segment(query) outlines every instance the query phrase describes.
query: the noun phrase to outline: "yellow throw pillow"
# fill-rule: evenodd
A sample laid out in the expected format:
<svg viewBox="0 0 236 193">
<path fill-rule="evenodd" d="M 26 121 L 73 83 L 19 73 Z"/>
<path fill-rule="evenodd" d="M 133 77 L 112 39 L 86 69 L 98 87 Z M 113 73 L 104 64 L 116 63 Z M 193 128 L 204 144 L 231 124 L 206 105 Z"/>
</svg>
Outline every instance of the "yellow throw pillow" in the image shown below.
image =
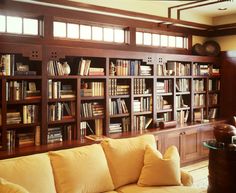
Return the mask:
<svg viewBox="0 0 236 193">
<path fill-rule="evenodd" d="M 140 175 L 141 170 L 143 166 L 143 162 L 145 150 L 146 145 L 150 145 L 154 148 L 156 147 L 156 143 L 155 139 L 153 135 L 142 135 L 142 136 L 130 138 L 122 139 L 108 139 L 101 142 L 103 148 L 107 159 L 109 168 L 115 188 L 128 184 L 137 182 Z"/>
<path fill-rule="evenodd" d="M 168 148 L 163 157 L 162 155 L 158 150 L 153 148 L 154 147 L 147 146 L 146 149 L 144 157 L 144 165 L 142 169 L 141 174 L 138 181 L 138 185 L 143 186 L 160 186 L 177 185 L 181 185 L 180 164 L 180 159 L 178 151 L 176 147 L 172 146 Z"/>
<path fill-rule="evenodd" d="M 0 193 L 30 193 L 22 187 L 16 184 L 10 182 L 2 178 L 0 178 Z"/>
<path fill-rule="evenodd" d="M 49 153 L 53 169 L 54 176 L 57 192 L 58 193 L 96 193 L 101 192 L 110 191 L 114 190 L 114 188 L 110 174 L 105 155 L 102 148 L 100 144 L 93 144 L 95 145 L 90 145 L 82 147 L 52 152 Z"/>
</svg>

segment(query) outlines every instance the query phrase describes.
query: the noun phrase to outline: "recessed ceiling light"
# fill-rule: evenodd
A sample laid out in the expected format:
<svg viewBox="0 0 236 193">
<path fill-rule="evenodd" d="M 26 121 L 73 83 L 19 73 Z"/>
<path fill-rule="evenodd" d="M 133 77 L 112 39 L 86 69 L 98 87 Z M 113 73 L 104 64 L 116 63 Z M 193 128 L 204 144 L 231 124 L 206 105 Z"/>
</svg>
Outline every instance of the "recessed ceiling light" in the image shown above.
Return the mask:
<svg viewBox="0 0 236 193">
<path fill-rule="evenodd" d="M 218 10 L 223 11 L 227 10 L 227 8 L 218 8 Z"/>
</svg>

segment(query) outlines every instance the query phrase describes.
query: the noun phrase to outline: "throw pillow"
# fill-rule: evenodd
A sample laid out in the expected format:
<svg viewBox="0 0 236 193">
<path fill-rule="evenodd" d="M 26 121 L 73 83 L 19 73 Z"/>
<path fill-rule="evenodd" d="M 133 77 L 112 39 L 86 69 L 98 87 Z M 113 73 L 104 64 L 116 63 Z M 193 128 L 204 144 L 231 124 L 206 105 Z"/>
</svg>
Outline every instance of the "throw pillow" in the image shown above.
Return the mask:
<svg viewBox="0 0 236 193">
<path fill-rule="evenodd" d="M 153 135 L 142 135 L 142 136 L 130 138 L 118 139 L 108 139 L 101 142 L 103 148 L 108 162 L 108 164 L 113 181 L 115 188 L 128 184 L 137 182 L 139 178 L 143 165 L 144 154 L 145 152 L 145 146 L 149 145 L 156 148 L 156 143 L 155 139 Z"/>
<path fill-rule="evenodd" d="M 3 193 L 30 193 L 22 187 L 16 184 L 10 182 L 2 178 L 0 178 L 0 192 Z"/>
<path fill-rule="evenodd" d="M 114 187 L 107 163 L 105 155 L 102 148 L 100 144 L 91 145 L 75 148 L 51 152 L 49 153 L 53 170 L 57 192 L 58 193 L 93 193 L 111 191 L 115 188 Z"/>
<path fill-rule="evenodd" d="M 169 147 L 166 151 L 164 155 L 164 156 L 157 150 L 150 146 L 147 146 L 146 149 L 144 157 L 144 165 L 142 169 L 141 174 L 138 181 L 138 185 L 143 186 L 160 186 L 177 185 L 181 185 L 180 164 L 180 159 L 178 151 L 176 147 L 174 146 Z"/>
</svg>

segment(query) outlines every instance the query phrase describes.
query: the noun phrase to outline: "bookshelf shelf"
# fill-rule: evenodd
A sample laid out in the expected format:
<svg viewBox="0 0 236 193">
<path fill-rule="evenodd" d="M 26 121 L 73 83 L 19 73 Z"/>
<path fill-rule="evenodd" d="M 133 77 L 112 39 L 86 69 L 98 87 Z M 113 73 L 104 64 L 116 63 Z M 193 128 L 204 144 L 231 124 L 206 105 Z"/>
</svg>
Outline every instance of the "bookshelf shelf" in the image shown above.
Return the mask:
<svg viewBox="0 0 236 193">
<path fill-rule="evenodd" d="M 89 100 L 87 101 L 92 100 L 103 100 L 106 98 L 103 96 L 88 96 L 84 97 L 81 97 L 81 100 L 85 101 L 83 100 Z"/>
<path fill-rule="evenodd" d="M 189 92 L 176 92 L 176 95 L 188 95 L 192 93 Z"/>
<path fill-rule="evenodd" d="M 156 95 L 161 96 L 172 96 L 174 94 L 172 93 L 156 93 Z"/>
<path fill-rule="evenodd" d="M 96 116 L 92 117 L 81 117 L 81 121 L 93 120 L 98 119 L 102 119 L 105 117 L 103 116 Z"/>
<path fill-rule="evenodd" d="M 110 96 L 108 97 L 112 99 L 123 98 L 130 98 L 130 95 L 115 95 L 114 96 Z"/>
<path fill-rule="evenodd" d="M 65 76 L 66 75 L 62 76 L 50 76 L 46 77 L 49 79 L 58 80 L 63 80 L 66 79 L 64 80 L 71 79 L 76 79 L 80 76 L 76 75 L 69 75 Z"/>
<path fill-rule="evenodd" d="M 137 97 L 151 97 L 152 96 L 151 92 L 150 94 L 135 94 L 132 96 Z"/>
<path fill-rule="evenodd" d="M 172 109 L 164 109 L 162 110 L 157 110 L 157 113 L 163 113 L 168 112 L 172 112 Z"/>
<path fill-rule="evenodd" d="M 74 97 L 70 98 L 64 98 L 52 99 L 48 99 L 48 103 L 62 102 L 74 101 L 77 99 Z"/>
<path fill-rule="evenodd" d="M 206 91 L 194 91 L 194 94 L 206 94 Z"/>
<path fill-rule="evenodd" d="M 124 114 L 120 114 L 110 115 L 110 118 L 116 118 L 123 117 L 127 117 L 131 115 L 128 113 L 122 113 Z"/>
<path fill-rule="evenodd" d="M 134 114 L 135 116 L 144 115 L 152 114 L 152 111 L 145 111 L 143 112 L 134 112 Z"/>
<path fill-rule="evenodd" d="M 42 78 L 42 76 L 3 76 L 7 79 L 5 80 L 41 80 Z"/>
<path fill-rule="evenodd" d="M 182 108 L 177 108 L 177 111 L 185 110 L 189 110 L 191 108 L 189 107 L 184 107 Z"/>
<path fill-rule="evenodd" d="M 75 123 L 76 119 L 74 118 L 72 119 L 65 119 L 54 121 L 50 121 L 49 120 L 48 125 L 55 125 L 62 124 L 71 123 Z"/>
<path fill-rule="evenodd" d="M 206 108 L 206 106 L 194 106 L 193 109 L 199 109 Z"/>
<path fill-rule="evenodd" d="M 84 79 L 105 79 L 106 78 L 105 75 L 95 76 L 90 76 L 92 75 L 88 76 L 79 76 L 79 78 Z"/>
<path fill-rule="evenodd" d="M 35 127 L 39 125 L 40 125 L 40 123 L 36 123 L 26 124 L 20 123 L 18 124 L 9 124 L 5 126 L 7 130 L 8 129 L 20 129 L 24 128 Z"/>
<path fill-rule="evenodd" d="M 11 101 L 7 101 L 8 106 L 9 105 L 20 104 L 34 104 L 41 103 L 41 98 L 37 99 L 31 99 L 21 100 Z"/>
</svg>

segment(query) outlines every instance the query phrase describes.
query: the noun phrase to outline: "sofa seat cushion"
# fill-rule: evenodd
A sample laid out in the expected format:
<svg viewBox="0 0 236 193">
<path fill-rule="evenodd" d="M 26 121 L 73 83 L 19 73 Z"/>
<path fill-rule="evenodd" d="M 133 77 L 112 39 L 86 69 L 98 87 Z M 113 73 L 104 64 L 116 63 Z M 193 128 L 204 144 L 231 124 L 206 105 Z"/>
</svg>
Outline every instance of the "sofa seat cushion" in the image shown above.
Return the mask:
<svg viewBox="0 0 236 193">
<path fill-rule="evenodd" d="M 182 186 L 157 186 L 143 187 L 139 186 L 136 184 L 131 184 L 129 185 L 128 185 L 121 187 L 117 189 L 117 192 L 122 193 L 202 193 L 204 192 L 200 189 L 190 187 Z"/>
<path fill-rule="evenodd" d="M 139 178 L 141 170 L 143 166 L 145 149 L 147 145 L 151 145 L 154 148 L 156 148 L 156 143 L 155 139 L 153 135 L 142 135 L 142 136 L 124 139 L 108 139 L 101 142 L 103 148 L 105 152 L 112 178 L 115 188 L 128 184 L 137 182 Z"/>
<path fill-rule="evenodd" d="M 33 193 L 56 193 L 54 182 L 53 174 L 51 165 L 50 160 L 47 154 L 35 154 L 37 155 L 24 156 L 22 157 L 3 160 L 0 161 L 0 177 L 6 179 L 6 180 L 19 185 L 25 188 L 28 192 Z"/>
<path fill-rule="evenodd" d="M 3 193 L 30 193 L 22 187 L 16 184 L 9 182 L 6 180 L 2 178 L 0 178 L 0 192 Z"/>
<path fill-rule="evenodd" d="M 138 183 L 138 185 L 143 186 L 160 186 L 177 185 L 181 185 L 180 159 L 178 151 L 176 147 L 174 146 L 170 146 L 166 151 L 164 155 L 164 157 L 155 147 L 155 149 L 147 145 L 144 157 L 144 163 Z"/>
<path fill-rule="evenodd" d="M 55 181 L 56 185 L 57 193 L 87 193 L 85 192 L 94 193 L 101 192 L 110 191 L 114 190 L 114 186 L 110 174 L 105 155 L 102 148 L 100 144 L 92 145 L 70 149 L 52 152 L 49 153 L 53 169 Z"/>
</svg>

